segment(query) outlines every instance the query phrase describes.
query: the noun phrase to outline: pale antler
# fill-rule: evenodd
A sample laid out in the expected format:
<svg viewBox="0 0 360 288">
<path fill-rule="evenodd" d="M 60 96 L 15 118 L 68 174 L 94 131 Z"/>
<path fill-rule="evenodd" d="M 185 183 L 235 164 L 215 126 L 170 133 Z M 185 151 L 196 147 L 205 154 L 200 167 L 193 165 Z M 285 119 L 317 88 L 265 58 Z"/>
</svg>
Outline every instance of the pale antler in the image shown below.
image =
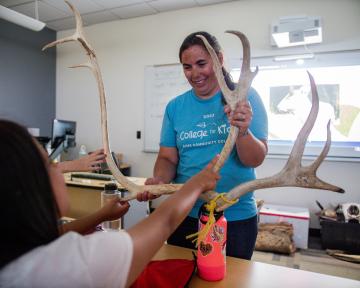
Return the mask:
<svg viewBox="0 0 360 288">
<path fill-rule="evenodd" d="M 241 40 L 243 47 L 243 57 L 240 78 L 234 90 L 229 89 L 225 81 L 221 64 L 216 53 L 205 37 L 201 35 L 197 35 L 197 37 L 201 38 L 205 45 L 212 59 L 215 73 L 217 79 L 224 96 L 225 100 L 232 110 L 234 110 L 238 102 L 247 100 L 247 94 L 252 82 L 258 71 L 258 66 L 253 73 L 250 69 L 250 44 L 246 36 L 242 33 L 238 31 L 226 31 L 226 33 L 230 33 L 236 35 Z M 228 137 L 220 154 L 219 159 L 214 167 L 214 171 L 219 171 L 224 164 L 231 152 L 235 144 L 236 139 L 239 133 L 239 127 L 231 126 Z"/>
<path fill-rule="evenodd" d="M 137 193 L 141 192 L 148 191 L 155 195 L 168 194 L 172 193 L 178 190 L 183 185 L 179 184 L 149 185 L 138 185 L 130 181 L 122 174 L 112 158 L 109 142 L 107 122 L 107 113 L 105 91 L 102 79 L 100 68 L 97 61 L 95 52 L 88 43 L 84 35 L 83 26 L 80 14 L 72 4 L 65 0 L 67 4 L 74 13 L 76 20 L 76 30 L 73 35 L 53 42 L 44 46 L 42 50 L 67 42 L 74 41 L 79 41 L 89 57 L 89 62 L 71 67 L 73 68 L 80 67 L 87 67 L 92 71 L 96 79 L 98 86 L 98 92 L 100 97 L 101 115 L 101 124 L 103 145 L 106 156 L 106 161 L 115 179 L 130 192 L 123 200 L 130 200 L 136 198 Z"/>
<path fill-rule="evenodd" d="M 226 195 L 227 200 L 234 200 L 239 198 L 247 192 L 265 188 L 280 187 L 287 187 L 291 186 L 298 187 L 328 190 L 340 193 L 345 193 L 342 188 L 327 183 L 318 178 L 316 174 L 318 168 L 326 156 L 330 148 L 331 141 L 330 122 L 328 122 L 327 129 L 327 141 L 319 157 L 310 165 L 305 167 L 301 165 L 301 161 L 305 147 L 306 141 L 314 125 L 319 109 L 319 99 L 315 83 L 312 75 L 308 72 L 311 86 L 312 98 L 312 106 L 308 117 L 298 135 L 286 164 L 282 170 L 277 174 L 273 176 L 261 179 L 257 179 L 242 184 L 232 189 Z M 221 211 L 231 206 L 220 199 L 217 202 L 217 210 Z"/>
</svg>

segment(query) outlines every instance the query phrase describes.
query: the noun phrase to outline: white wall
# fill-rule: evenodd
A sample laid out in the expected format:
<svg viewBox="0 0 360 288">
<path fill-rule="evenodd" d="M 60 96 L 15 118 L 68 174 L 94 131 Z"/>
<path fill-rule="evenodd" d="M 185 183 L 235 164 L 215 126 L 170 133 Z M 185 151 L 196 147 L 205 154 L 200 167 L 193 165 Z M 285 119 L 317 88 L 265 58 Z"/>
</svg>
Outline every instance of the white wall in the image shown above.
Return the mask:
<svg viewBox="0 0 360 288">
<path fill-rule="evenodd" d="M 126 162 L 132 164 L 132 176 L 151 177 L 156 154 L 142 153 L 143 139 L 136 139 L 136 130 L 143 131 L 144 123 L 144 67 L 148 65 L 174 63 L 178 62 L 178 49 L 184 37 L 193 31 L 204 30 L 216 35 L 222 45 L 228 60 L 241 57 L 241 45 L 237 38 L 222 32 L 230 29 L 243 31 L 248 37 L 252 46 L 252 55 L 256 56 L 280 54 L 288 51 L 270 48 L 269 25 L 276 17 L 303 14 L 322 17 L 324 43 L 311 46 L 312 51 L 327 51 L 349 49 L 360 49 L 360 1 L 356 0 L 243 0 L 228 3 L 164 13 L 156 15 L 99 24 L 85 28 L 88 40 L 95 49 L 101 68 L 107 93 L 108 109 L 108 120 L 112 150 L 124 153 Z M 66 67 L 86 61 L 84 53 L 76 43 L 67 43 L 57 49 L 57 85 L 56 114 L 58 118 L 78 121 L 77 140 L 78 144 L 86 144 L 90 150 L 101 147 L 100 116 L 96 84 L 90 72 L 83 69 L 70 70 Z M 325 161 L 319 170 L 319 176 L 325 180 L 340 186 L 346 190 L 346 194 L 336 194 L 332 192 L 292 188 L 257 191 L 256 196 L 270 203 L 307 207 L 316 212 L 315 198 L 325 205 L 343 202 L 360 202 L 359 189 L 360 163 L 330 162 Z M 266 159 L 263 165 L 257 169 L 259 176 L 267 176 L 279 171 L 285 163 L 282 159 Z M 72 31 L 58 32 L 58 38 L 69 35 Z M 311 227 L 317 227 L 316 217 L 312 217 Z M 291 51 L 303 49 L 297 48 Z"/>
</svg>

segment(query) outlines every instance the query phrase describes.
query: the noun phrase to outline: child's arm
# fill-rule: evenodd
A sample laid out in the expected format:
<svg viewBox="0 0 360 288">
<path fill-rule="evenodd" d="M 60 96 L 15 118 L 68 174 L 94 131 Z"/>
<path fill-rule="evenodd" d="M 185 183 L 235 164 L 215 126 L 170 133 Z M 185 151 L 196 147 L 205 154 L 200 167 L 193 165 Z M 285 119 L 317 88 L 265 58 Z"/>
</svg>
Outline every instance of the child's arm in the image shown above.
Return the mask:
<svg viewBox="0 0 360 288">
<path fill-rule="evenodd" d="M 151 215 L 129 229 L 128 232 L 132 239 L 133 243 L 133 257 L 127 281 L 128 287 L 137 277 L 170 235 L 184 219 L 191 209 L 201 193 L 215 188 L 219 175 L 212 171 L 218 156 L 203 170 L 194 176 L 185 183 L 180 190 L 176 192 L 165 200 Z"/>
<path fill-rule="evenodd" d="M 118 219 L 124 215 L 125 215 L 128 210 L 130 206 L 128 202 L 121 202 L 117 199 L 112 199 L 105 205 L 101 208 L 95 212 L 89 215 L 79 219 L 61 225 L 60 230 L 60 235 L 70 231 L 74 231 L 82 234 L 86 234 L 93 231 L 96 227 L 96 226 L 105 221 L 109 221 Z"/>
</svg>

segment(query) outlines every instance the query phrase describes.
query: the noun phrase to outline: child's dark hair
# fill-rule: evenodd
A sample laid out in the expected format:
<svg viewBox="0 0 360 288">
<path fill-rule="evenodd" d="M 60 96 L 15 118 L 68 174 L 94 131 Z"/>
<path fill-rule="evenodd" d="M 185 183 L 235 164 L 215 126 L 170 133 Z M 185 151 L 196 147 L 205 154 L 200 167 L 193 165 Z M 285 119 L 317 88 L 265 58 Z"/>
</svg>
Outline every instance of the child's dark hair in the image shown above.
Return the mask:
<svg viewBox="0 0 360 288">
<path fill-rule="evenodd" d="M 193 46 L 197 45 L 203 47 L 204 50 L 207 51 L 207 49 L 205 45 L 202 40 L 198 37 L 195 35 L 201 35 L 206 38 L 208 42 L 212 47 L 218 56 L 221 52 L 221 47 L 216 37 L 204 31 L 198 31 L 200 32 L 196 32 L 192 33 L 186 37 L 180 47 L 179 52 L 179 59 L 181 63 L 182 61 L 182 55 L 185 50 Z M 235 85 L 229 72 L 223 67 L 222 68 L 222 73 L 223 71 L 225 81 L 227 85 L 231 90 L 235 90 Z"/>
<path fill-rule="evenodd" d="M 2 205 L 0 215 L 2 221 L 0 243 L 1 248 L 0 268 L 27 252 L 37 247 L 51 242 L 59 236 L 57 221 L 59 214 L 59 210 L 54 196 L 45 162 L 40 152 L 40 144 L 38 147 L 35 141 L 25 128 L 13 122 L 0 119 L 0 133 L 1 137 L 0 146 L 0 179 L 1 201 Z"/>
</svg>

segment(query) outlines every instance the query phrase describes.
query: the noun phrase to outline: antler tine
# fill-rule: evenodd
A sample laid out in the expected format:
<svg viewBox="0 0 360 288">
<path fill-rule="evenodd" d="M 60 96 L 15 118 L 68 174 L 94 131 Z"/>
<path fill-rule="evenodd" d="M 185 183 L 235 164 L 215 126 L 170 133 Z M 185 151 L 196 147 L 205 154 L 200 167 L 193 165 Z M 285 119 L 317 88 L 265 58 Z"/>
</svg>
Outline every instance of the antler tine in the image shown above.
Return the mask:
<svg viewBox="0 0 360 288">
<path fill-rule="evenodd" d="M 86 62 L 86 63 L 79 64 L 70 66 L 67 68 L 87 68 L 92 69 L 92 64 L 90 62 Z"/>
<path fill-rule="evenodd" d="M 319 100 L 317 91 L 315 83 L 313 78 L 311 74 L 307 72 L 310 80 L 312 96 L 312 106 L 307 119 L 305 123 L 301 129 L 295 142 L 289 157 L 288 162 L 286 166 L 290 165 L 294 165 L 295 163 L 300 166 L 307 139 L 313 127 L 317 117 L 319 109 Z"/>
<path fill-rule="evenodd" d="M 49 48 L 53 47 L 59 44 L 72 41 L 77 41 L 77 40 L 73 34 L 72 36 L 66 37 L 52 42 L 46 45 L 42 48 L 42 51 L 44 51 Z"/>
<path fill-rule="evenodd" d="M 229 30 L 225 32 L 228 33 L 236 35 L 241 40 L 243 48 L 243 55 L 241 71 L 240 77 L 239 81 L 235 90 L 236 92 L 236 102 L 246 100 L 248 91 L 255 76 L 256 76 L 258 72 L 258 66 L 254 72 L 251 72 L 250 67 L 250 58 L 251 60 L 250 51 L 250 44 L 247 37 L 242 33 L 243 32 L 238 31 Z"/>
<path fill-rule="evenodd" d="M 96 57 L 95 54 L 94 50 L 91 46 L 87 41 L 84 35 L 82 18 L 79 12 L 71 3 L 66 0 L 64 0 L 66 4 L 70 7 L 75 16 L 76 22 L 76 28 L 74 34 L 70 36 L 54 41 L 46 45 L 42 48 L 42 52 L 43 51 L 51 47 L 53 47 L 59 44 L 72 41 L 79 41 L 82 46 L 90 56 Z"/>
<path fill-rule="evenodd" d="M 346 192 L 341 188 L 325 182 L 317 177 L 316 174 L 317 170 L 327 155 L 330 148 L 331 142 L 330 119 L 327 124 L 327 140 L 321 153 L 318 157 L 319 158 L 315 159 L 313 163 L 307 167 L 305 168 L 308 169 L 309 173 L 315 177 L 318 183 L 320 189 L 328 190 L 341 193 L 342 193 Z"/>
<path fill-rule="evenodd" d="M 327 124 L 327 139 L 323 149 L 320 155 L 319 156 L 309 167 L 313 172 L 315 174 L 317 169 L 325 158 L 329 151 L 331 143 L 331 142 L 330 119 Z M 311 87 L 312 97 L 312 107 L 314 107 L 317 103 L 317 110 L 319 109 L 318 99 L 318 95 L 315 83 L 312 75 L 308 72 L 307 71 L 309 78 Z M 310 132 L 309 130 L 307 134 L 306 133 L 306 138 L 307 138 Z M 316 103 L 314 103 L 315 96 L 317 99 Z M 314 124 L 315 123 L 313 123 L 310 129 L 311 130 Z"/>
<path fill-rule="evenodd" d="M 223 93 L 225 100 L 229 105 L 234 105 L 232 104 L 234 101 L 232 95 L 232 91 L 229 89 L 224 78 L 224 76 L 222 70 L 222 66 L 220 62 L 216 53 L 205 37 L 201 35 L 196 35 L 196 37 L 200 38 L 203 42 L 212 59 L 215 75 L 218 81 L 220 87 Z"/>
<path fill-rule="evenodd" d="M 87 41 L 85 37 L 83 28 L 83 24 L 81 16 L 79 12 L 71 3 L 66 0 L 64 0 L 73 12 L 75 16 L 76 22 L 76 30 L 74 34 L 74 35 L 77 39 L 82 45 L 89 55 L 91 55 L 95 57 L 95 53 L 93 48 L 91 46 Z"/>
<path fill-rule="evenodd" d="M 230 90 L 227 85 L 225 81 L 223 73 L 221 64 L 216 53 L 205 37 L 201 35 L 195 35 L 202 40 L 210 55 L 212 59 L 214 71 L 220 87 L 224 96 L 226 103 L 234 110 L 236 103 L 236 95 L 235 91 Z M 225 162 L 229 155 L 234 145 L 239 131 L 237 127 L 231 126 L 229 134 L 223 148 L 217 161 L 213 169 L 214 171 L 218 172 Z M 205 198 L 210 198 L 206 196 Z"/>
<path fill-rule="evenodd" d="M 330 119 L 327 124 L 327 139 L 323 149 L 321 153 L 318 157 L 309 167 L 312 167 L 312 169 L 314 172 L 314 174 L 322 162 L 324 160 L 330 149 L 331 141 Z"/>
<path fill-rule="evenodd" d="M 258 71 L 257 67 L 255 72 L 250 72 L 250 46 L 249 42 L 247 38 L 242 32 L 229 30 L 225 32 L 235 35 L 239 37 L 242 43 L 243 47 L 243 59 L 240 78 L 235 90 L 233 91 L 230 90 L 225 82 L 223 74 L 221 65 L 216 54 L 211 46 L 207 41 L 206 38 L 200 35 L 199 36 L 203 41 L 213 61 L 215 73 L 224 96 L 225 100 L 232 110 L 235 109 L 237 102 L 242 101 L 247 99 L 247 95 L 253 79 L 256 75 Z M 231 126 L 230 131 L 224 146 L 222 150 L 219 158 L 217 162 L 214 167 L 214 171 L 219 171 L 224 164 L 232 150 L 235 144 L 239 131 L 238 127 Z"/>
</svg>

